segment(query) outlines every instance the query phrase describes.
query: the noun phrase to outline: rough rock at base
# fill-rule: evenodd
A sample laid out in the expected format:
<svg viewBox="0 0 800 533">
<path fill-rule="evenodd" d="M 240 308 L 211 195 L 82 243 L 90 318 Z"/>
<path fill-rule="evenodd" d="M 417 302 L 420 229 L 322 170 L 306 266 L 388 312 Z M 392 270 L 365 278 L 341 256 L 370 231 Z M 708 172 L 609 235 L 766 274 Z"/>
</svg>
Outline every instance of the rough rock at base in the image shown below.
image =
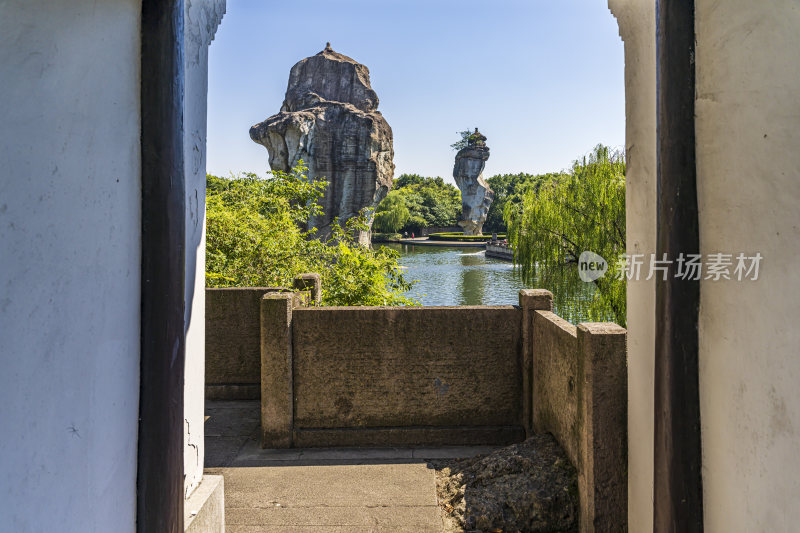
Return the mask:
<svg viewBox="0 0 800 533">
<path fill-rule="evenodd" d="M 522 443 L 503 448 L 484 456 L 432 463 L 436 469 L 437 496 L 447 524 L 446 532 L 503 532 L 572 533 L 578 531 L 579 508 L 576 470 L 570 463 L 563 451 L 550 434 L 533 435 Z"/>
<path fill-rule="evenodd" d="M 373 210 L 391 189 L 394 170 L 392 130 L 378 109 L 378 96 L 370 85 L 368 68 L 350 58 L 332 50 L 329 44 L 321 53 L 299 61 L 291 70 L 286 96 L 279 113 L 250 128 L 251 140 L 268 148 L 270 169 L 288 172 L 302 159 L 308 168 L 308 179 L 330 182 L 321 201 L 323 213 L 309 220 L 307 225 L 318 229 L 317 236 L 324 240 L 331 234 L 331 225 L 336 222 L 342 225 L 365 208 Z M 369 232 L 360 232 L 359 241 L 369 243 Z"/>
</svg>

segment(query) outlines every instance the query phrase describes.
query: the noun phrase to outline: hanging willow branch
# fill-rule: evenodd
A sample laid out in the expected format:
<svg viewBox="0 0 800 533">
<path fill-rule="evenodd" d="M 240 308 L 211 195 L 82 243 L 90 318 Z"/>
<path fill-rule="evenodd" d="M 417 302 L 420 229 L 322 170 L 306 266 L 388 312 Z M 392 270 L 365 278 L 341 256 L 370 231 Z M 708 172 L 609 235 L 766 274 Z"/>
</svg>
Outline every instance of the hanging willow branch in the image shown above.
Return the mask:
<svg viewBox="0 0 800 533">
<path fill-rule="evenodd" d="M 588 156 L 574 162 L 571 169 L 535 190 L 528 190 L 519 204 L 507 204 L 504 217 L 509 229 L 508 237 L 515 250 L 514 261 L 526 282 L 533 282 L 553 292 L 557 303 L 560 294 L 565 296 L 581 290 L 581 283 L 578 275 L 577 258 L 584 251 L 591 251 L 601 256 L 608 262 L 610 271 L 602 278 L 596 281 L 594 295 L 589 309 L 592 319 L 613 320 L 624 326 L 626 322 L 625 281 L 616 279 L 614 270 L 619 256 L 625 252 L 625 163 L 623 154 L 598 144 Z"/>
</svg>

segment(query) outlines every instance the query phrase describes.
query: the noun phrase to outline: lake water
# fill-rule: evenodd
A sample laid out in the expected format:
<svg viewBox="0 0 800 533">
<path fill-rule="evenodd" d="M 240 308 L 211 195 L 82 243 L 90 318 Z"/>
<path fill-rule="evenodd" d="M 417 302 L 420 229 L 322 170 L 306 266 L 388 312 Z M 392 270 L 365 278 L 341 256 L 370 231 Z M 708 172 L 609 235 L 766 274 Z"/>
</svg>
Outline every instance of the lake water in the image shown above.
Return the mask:
<svg viewBox="0 0 800 533">
<path fill-rule="evenodd" d="M 419 246 L 396 244 L 383 244 L 401 253 L 400 264 L 407 269 L 403 272 L 408 281 L 417 281 L 407 294 L 417 299 L 426 306 L 469 305 L 501 305 L 518 304 L 518 291 L 524 288 L 537 288 L 535 283 L 525 284 L 515 270 L 511 262 L 485 256 L 485 252 L 481 248 Z M 555 302 L 555 311 L 574 323 L 588 319 L 585 302 L 592 298 L 593 289 L 592 284 L 583 284 L 579 291 L 560 302 Z"/>
</svg>

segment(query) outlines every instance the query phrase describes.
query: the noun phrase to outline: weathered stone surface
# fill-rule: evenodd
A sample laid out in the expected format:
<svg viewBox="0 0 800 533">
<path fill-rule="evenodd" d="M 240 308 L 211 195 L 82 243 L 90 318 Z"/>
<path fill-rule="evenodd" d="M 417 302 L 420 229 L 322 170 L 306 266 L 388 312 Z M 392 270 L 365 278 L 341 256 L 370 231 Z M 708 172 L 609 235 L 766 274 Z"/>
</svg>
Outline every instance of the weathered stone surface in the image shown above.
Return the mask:
<svg viewBox="0 0 800 533">
<path fill-rule="evenodd" d="M 372 446 L 378 447 L 413 446 L 445 446 L 506 445 L 524 440 L 525 436 L 524 428 L 519 425 L 512 426 L 474 426 L 412 427 L 372 428 L 293 429 L 293 445 L 300 448 Z"/>
<path fill-rule="evenodd" d="M 578 532 L 579 508 L 576 471 L 554 438 L 548 434 L 536 434 L 524 442 L 497 450 L 485 456 L 449 461 L 431 461 L 437 472 L 437 497 L 445 518 L 446 531 L 492 532 L 497 531 L 554 532 Z"/>
<path fill-rule="evenodd" d="M 485 145 L 486 138 L 476 128 L 474 133 L 469 138 L 468 145 L 460 150 L 456 155 L 453 176 L 461 192 L 462 200 L 462 215 L 457 224 L 463 228 L 464 235 L 482 235 L 482 227 L 485 221 L 494 197 L 494 193 L 483 178 L 482 173 L 489 156 L 489 148 Z"/>
<path fill-rule="evenodd" d="M 332 50 L 329 44 L 321 53 L 299 61 L 291 70 L 286 95 L 281 112 L 250 128 L 250 136 L 253 141 L 266 147 L 269 153 L 269 163 L 272 170 L 288 171 L 301 159 L 306 163 L 310 180 L 326 180 L 329 184 L 322 201 L 323 213 L 310 218 L 308 226 L 318 228 L 318 237 L 325 239 L 331 234 L 331 224 L 337 221 L 342 224 L 365 208 L 374 208 L 386 195 L 391 187 L 394 172 L 392 130 L 378 109 L 378 97 L 370 85 L 368 68 L 350 58 Z M 360 232 L 359 241 L 369 243 L 369 232 Z"/>
<path fill-rule="evenodd" d="M 216 386 L 229 385 L 245 385 L 260 386 L 260 301 L 265 293 L 286 290 L 273 287 L 248 287 L 246 288 L 206 288 L 206 343 L 205 347 L 206 385 Z"/>
<path fill-rule="evenodd" d="M 264 294 L 290 291 L 291 289 L 276 287 L 230 287 L 228 288 L 207 288 L 205 302 L 206 315 L 205 362 L 205 373 L 206 397 L 213 399 L 259 399 L 261 378 L 260 301 Z M 309 292 L 293 292 L 295 306 L 302 305 L 304 296 L 310 299 Z"/>
<path fill-rule="evenodd" d="M 291 328 L 293 301 L 293 293 L 270 293 L 263 296 L 260 302 L 261 358 L 261 398 L 262 446 L 266 448 L 291 448 L 293 419 L 292 412 L 292 336 Z"/>
<path fill-rule="evenodd" d="M 533 384 L 534 326 L 535 310 L 553 311 L 553 296 L 551 292 L 543 289 L 521 289 L 519 293 L 519 304 L 523 312 L 522 327 L 523 346 L 522 351 L 522 369 L 523 381 L 522 385 L 523 395 L 523 423 L 527 437 L 533 433 L 533 394 L 532 390 Z"/>
<path fill-rule="evenodd" d="M 220 475 L 203 475 L 201 482 L 184 503 L 184 533 L 225 533 L 225 525 L 224 477 Z"/>
<path fill-rule="evenodd" d="M 358 429 L 428 427 L 488 427 L 504 432 L 503 426 L 521 427 L 521 310 L 513 306 L 460 307 L 350 307 L 300 308 L 294 310 L 292 332 L 295 429 L 320 429 L 343 428 Z"/>
<path fill-rule="evenodd" d="M 327 101 L 351 104 L 362 111 L 369 112 L 376 111 L 379 104 L 378 96 L 371 87 L 368 68 L 349 57 L 332 50 L 328 42 L 326 48 L 315 56 L 308 57 L 294 65 L 290 72 L 288 87 L 281 112 L 292 112 L 314 107 L 321 101 Z"/>
<path fill-rule="evenodd" d="M 576 437 L 581 435 L 579 415 L 581 398 L 579 389 L 583 385 L 579 378 L 577 328 L 551 311 L 540 311 L 534 311 L 533 368 L 533 427 L 536 432 L 551 432 L 565 449 L 568 456 L 577 463 L 582 445 L 581 439 Z"/>
<path fill-rule="evenodd" d="M 550 432 L 563 447 L 568 457 L 578 470 L 578 488 L 580 500 L 580 532 L 627 530 L 627 478 L 626 474 L 627 408 L 626 331 L 614 323 L 582 323 L 577 328 L 549 311 L 536 310 L 534 314 L 533 367 L 533 424 L 536 432 Z"/>
</svg>

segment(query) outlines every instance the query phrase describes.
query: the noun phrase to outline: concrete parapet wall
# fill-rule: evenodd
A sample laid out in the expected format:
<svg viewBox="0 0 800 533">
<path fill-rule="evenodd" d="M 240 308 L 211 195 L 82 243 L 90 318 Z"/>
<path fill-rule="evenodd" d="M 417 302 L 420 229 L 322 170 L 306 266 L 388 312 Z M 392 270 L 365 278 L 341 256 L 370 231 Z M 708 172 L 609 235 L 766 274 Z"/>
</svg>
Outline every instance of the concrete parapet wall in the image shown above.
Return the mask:
<svg viewBox="0 0 800 533">
<path fill-rule="evenodd" d="M 298 426 L 309 428 L 409 426 L 472 426 L 519 425 L 521 409 L 520 342 L 520 310 L 514 306 L 488 307 L 301 308 L 295 311 L 293 326 L 294 339 L 295 421 Z"/>
<path fill-rule="evenodd" d="M 584 323 L 576 327 L 552 313 L 552 294 L 543 290 L 520 290 L 520 306 L 404 307 L 304 307 L 318 291 L 318 281 L 310 277 L 296 286 L 311 289 L 306 297 L 276 289 L 214 289 L 208 293 L 209 310 L 207 354 L 212 358 L 205 374 L 222 387 L 251 386 L 260 389 L 263 446 L 273 448 L 330 446 L 398 446 L 516 443 L 534 432 L 552 432 L 578 470 L 581 508 L 581 532 L 627 530 L 627 395 L 626 330 L 612 323 Z"/>
<path fill-rule="evenodd" d="M 396 445 L 506 443 L 522 440 L 521 310 L 514 306 L 440 307 L 362 307 L 294 308 L 289 311 L 290 328 L 284 326 L 285 313 L 275 311 L 277 297 L 265 296 L 261 324 L 271 332 L 263 335 L 262 369 L 271 376 L 262 376 L 262 413 L 280 412 L 291 419 L 291 444 L 285 423 L 281 435 L 273 433 L 274 419 L 266 424 L 264 446 L 273 447 L 287 446 Z M 293 405 L 290 414 L 286 408 L 283 383 L 292 382 Z M 291 330 L 290 356 L 286 356 L 288 337 L 278 332 Z M 285 374 L 286 367 L 291 369 L 291 376 Z"/>
<path fill-rule="evenodd" d="M 536 432 L 551 432 L 564 448 L 571 461 L 577 466 L 577 460 L 580 455 L 580 433 L 579 412 L 580 388 L 577 349 L 577 328 L 551 311 L 536 311 L 534 318 L 534 344 L 532 402 L 533 406 L 533 427 Z"/>
<path fill-rule="evenodd" d="M 582 323 L 577 328 L 549 311 L 535 311 L 533 332 L 533 424 L 536 432 L 550 432 L 558 440 L 577 469 L 581 509 L 580 532 L 627 531 L 627 396 L 626 331 L 614 323 Z"/>
<path fill-rule="evenodd" d="M 206 382 L 206 398 L 223 400 L 232 399 L 259 399 L 261 379 L 261 351 L 260 302 L 264 294 L 291 290 L 275 287 L 247 287 L 243 288 L 207 288 L 205 302 L 206 310 L 205 369 Z"/>
</svg>

